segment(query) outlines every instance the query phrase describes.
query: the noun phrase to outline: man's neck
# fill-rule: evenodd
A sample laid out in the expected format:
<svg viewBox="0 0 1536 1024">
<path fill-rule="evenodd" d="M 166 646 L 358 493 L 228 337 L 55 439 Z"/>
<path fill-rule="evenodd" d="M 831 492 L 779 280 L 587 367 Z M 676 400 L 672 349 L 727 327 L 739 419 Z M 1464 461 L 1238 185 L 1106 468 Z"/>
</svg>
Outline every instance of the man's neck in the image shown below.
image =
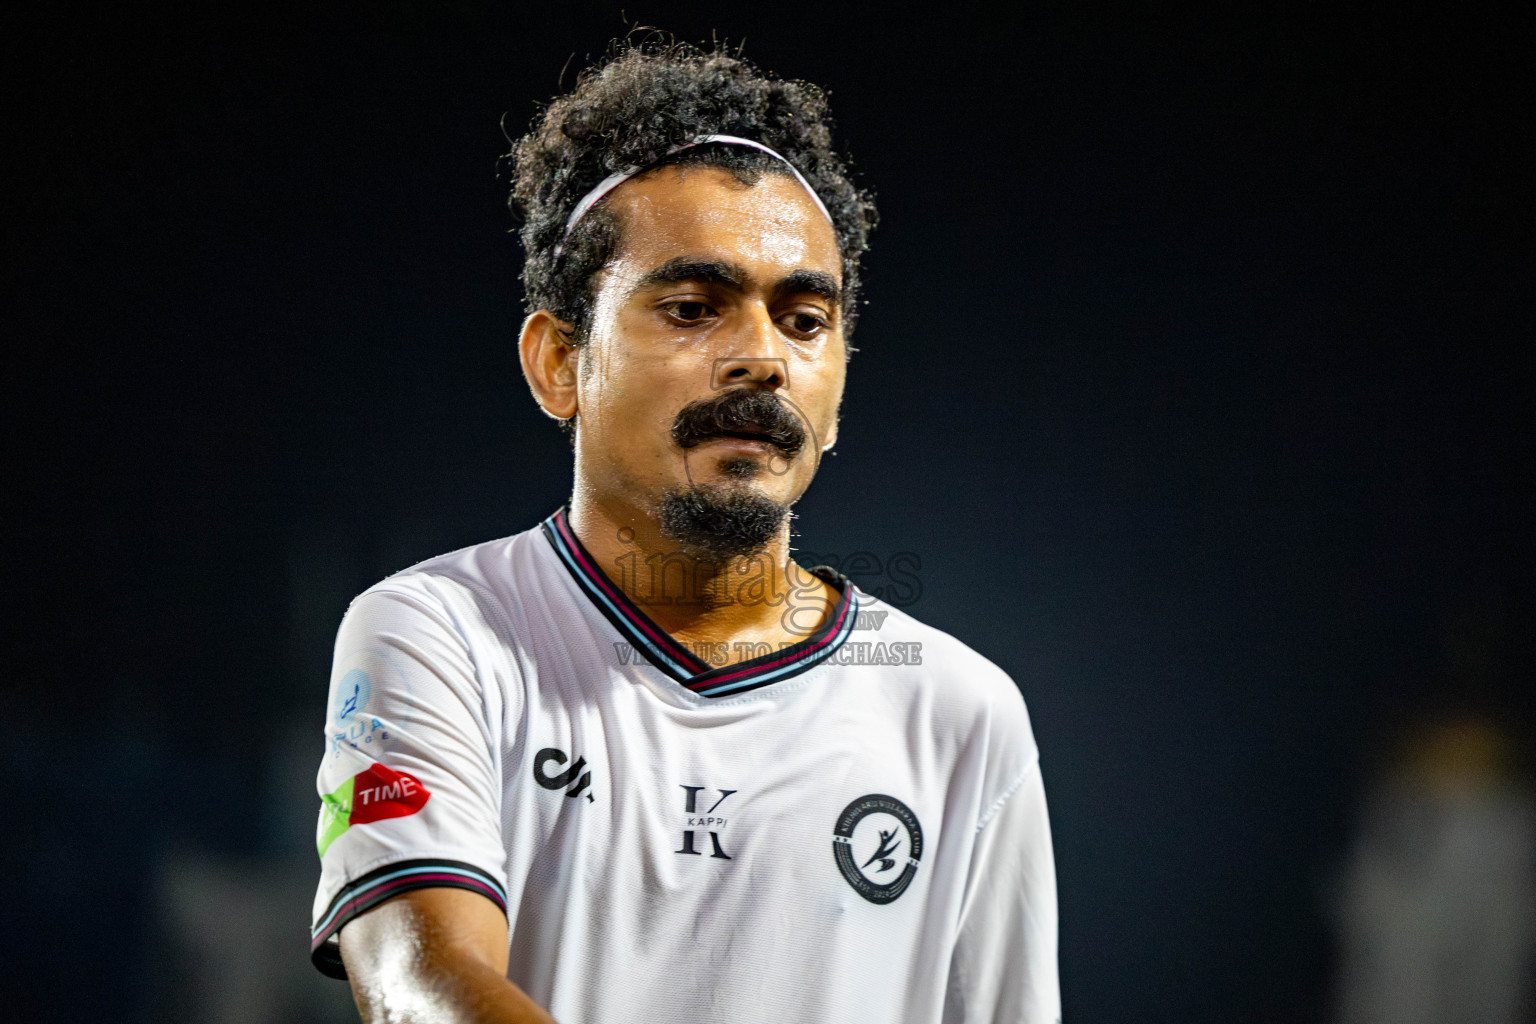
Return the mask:
<svg viewBox="0 0 1536 1024">
<path fill-rule="evenodd" d="M 578 495 L 570 502 L 568 524 L 603 572 L 631 601 L 671 636 L 683 642 L 725 644 L 732 662 L 744 659 L 741 652 L 765 642 L 776 648 L 803 640 L 820 628 L 840 598 L 836 590 L 794 563 L 790 557 L 788 524 L 760 553 L 720 561 L 685 549 L 662 535 L 653 517 L 637 510 L 619 510 Z"/>
</svg>

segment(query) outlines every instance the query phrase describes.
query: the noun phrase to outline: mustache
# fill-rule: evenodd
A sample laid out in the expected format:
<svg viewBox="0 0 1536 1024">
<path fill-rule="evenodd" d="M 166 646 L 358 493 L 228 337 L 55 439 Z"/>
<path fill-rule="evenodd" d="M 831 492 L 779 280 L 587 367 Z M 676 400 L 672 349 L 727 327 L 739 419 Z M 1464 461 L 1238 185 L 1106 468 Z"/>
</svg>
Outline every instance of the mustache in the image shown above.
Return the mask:
<svg viewBox="0 0 1536 1024">
<path fill-rule="evenodd" d="M 794 411 L 772 391 L 732 387 L 715 396 L 690 403 L 677 413 L 671 432 L 673 440 L 685 450 L 710 440 L 726 437 L 738 437 L 767 442 L 777 448 L 786 458 L 793 459 L 803 450 L 807 440 L 807 431 Z"/>
</svg>

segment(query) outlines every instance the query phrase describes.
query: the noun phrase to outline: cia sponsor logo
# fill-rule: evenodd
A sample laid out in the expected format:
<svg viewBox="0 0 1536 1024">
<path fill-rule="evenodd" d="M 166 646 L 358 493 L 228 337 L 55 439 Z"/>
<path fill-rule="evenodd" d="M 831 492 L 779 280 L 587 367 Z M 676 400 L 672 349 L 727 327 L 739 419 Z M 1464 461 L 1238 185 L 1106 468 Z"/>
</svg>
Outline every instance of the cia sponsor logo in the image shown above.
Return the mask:
<svg viewBox="0 0 1536 1024">
<path fill-rule="evenodd" d="M 909 886 L 919 867 L 923 851 L 922 829 L 916 815 L 900 800 L 885 794 L 867 794 L 852 801 L 840 814 L 835 825 L 832 845 L 836 863 L 843 876 L 860 896 L 875 904 L 887 904 L 899 898 Z"/>
<path fill-rule="evenodd" d="M 556 766 L 565 765 L 569 757 L 564 751 L 554 747 L 541 749 L 535 756 L 532 768 L 533 778 L 538 785 L 549 790 L 566 790 L 565 796 L 574 798 L 585 794 L 587 801 L 594 802 L 594 798 L 588 787 L 591 781 L 591 774 L 585 758 L 579 755 L 562 771 L 551 771 L 548 767 L 552 764 Z"/>
</svg>

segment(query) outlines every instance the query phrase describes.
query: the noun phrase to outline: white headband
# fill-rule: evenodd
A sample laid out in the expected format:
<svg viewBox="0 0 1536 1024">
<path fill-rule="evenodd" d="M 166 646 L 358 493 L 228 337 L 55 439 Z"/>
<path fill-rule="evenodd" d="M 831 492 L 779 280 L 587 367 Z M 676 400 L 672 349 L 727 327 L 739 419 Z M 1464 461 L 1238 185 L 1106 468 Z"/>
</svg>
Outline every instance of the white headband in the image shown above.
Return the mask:
<svg viewBox="0 0 1536 1024">
<path fill-rule="evenodd" d="M 782 162 L 811 197 L 827 220 L 833 224 L 832 217 L 817 193 L 790 161 L 768 146 L 754 140 L 726 135 L 702 135 L 669 150 L 665 156 L 670 156 L 688 149 L 710 143 L 716 143 L 745 146 L 767 154 Z M 557 257 L 575 226 L 596 203 L 621 184 L 655 164 L 644 166 L 630 166 L 603 179 L 576 204 L 568 218 L 560 243 L 556 245 L 554 252 Z"/>
</svg>

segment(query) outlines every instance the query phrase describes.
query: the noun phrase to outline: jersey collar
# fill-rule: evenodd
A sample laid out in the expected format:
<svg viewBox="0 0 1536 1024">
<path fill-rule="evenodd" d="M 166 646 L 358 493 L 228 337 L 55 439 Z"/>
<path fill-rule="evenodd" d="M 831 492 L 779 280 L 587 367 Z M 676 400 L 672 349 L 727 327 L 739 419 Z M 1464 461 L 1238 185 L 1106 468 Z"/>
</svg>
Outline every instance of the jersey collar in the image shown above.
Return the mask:
<svg viewBox="0 0 1536 1024">
<path fill-rule="evenodd" d="M 845 577 L 822 565 L 809 570 L 841 591 L 841 599 L 815 633 L 792 646 L 742 662 L 712 667 L 658 626 L 610 580 L 570 528 L 563 506 L 541 524 L 544 535 L 579 587 L 628 642 L 655 667 L 691 691 L 706 697 L 735 695 L 793 677 L 812 668 L 832 654 L 847 640 L 856 622 L 858 601 L 853 584 Z"/>
</svg>

